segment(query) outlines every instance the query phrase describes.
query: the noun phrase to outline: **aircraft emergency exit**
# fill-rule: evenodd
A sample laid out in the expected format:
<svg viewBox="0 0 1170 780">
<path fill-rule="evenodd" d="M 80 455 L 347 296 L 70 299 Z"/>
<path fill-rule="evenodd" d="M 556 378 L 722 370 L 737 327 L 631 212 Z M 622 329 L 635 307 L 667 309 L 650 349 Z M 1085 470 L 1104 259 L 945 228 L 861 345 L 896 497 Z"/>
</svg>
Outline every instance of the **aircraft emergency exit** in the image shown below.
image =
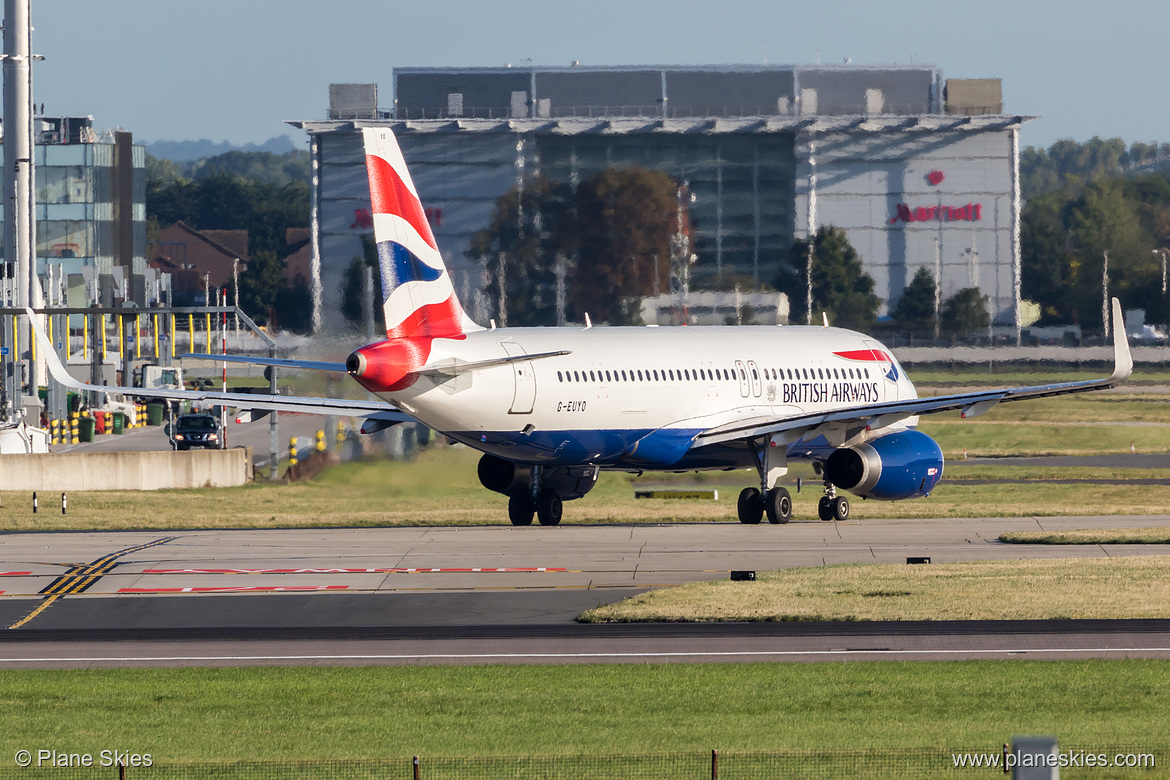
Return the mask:
<svg viewBox="0 0 1170 780">
<path fill-rule="evenodd" d="M 394 135 L 385 127 L 363 129 L 388 338 L 356 349 L 343 364 L 214 355 L 202 358 L 346 372 L 384 403 L 173 390 L 168 396 L 229 404 L 244 410 L 283 409 L 365 417 L 364 432 L 412 419 L 483 453 L 477 470 L 483 486 L 508 497 L 508 517 L 514 525 L 557 525 L 564 501 L 581 498 L 595 485 L 600 471 L 756 469 L 759 484 L 744 488 L 738 498 L 738 517 L 742 523 L 787 523 L 792 513 L 791 495 L 779 483 L 791 460 L 811 461 L 825 480 L 818 511 L 821 520 L 849 518 L 851 505 L 842 491 L 877 500 L 900 500 L 930 495 L 943 476 L 944 457 L 936 441 L 915 429 L 919 415 L 958 410 L 967 419 L 984 413 L 999 403 L 1109 388 L 1128 378 L 1133 366 L 1117 299 L 1112 302 L 1115 368 L 1111 376 L 1097 380 L 998 389 L 921 398 L 890 350 L 867 335 L 833 327 L 790 326 L 485 328 L 471 321 L 461 306 Z M 69 377 L 46 347 L 54 377 L 72 387 L 133 394 L 132 388 L 91 388 Z"/>
</svg>

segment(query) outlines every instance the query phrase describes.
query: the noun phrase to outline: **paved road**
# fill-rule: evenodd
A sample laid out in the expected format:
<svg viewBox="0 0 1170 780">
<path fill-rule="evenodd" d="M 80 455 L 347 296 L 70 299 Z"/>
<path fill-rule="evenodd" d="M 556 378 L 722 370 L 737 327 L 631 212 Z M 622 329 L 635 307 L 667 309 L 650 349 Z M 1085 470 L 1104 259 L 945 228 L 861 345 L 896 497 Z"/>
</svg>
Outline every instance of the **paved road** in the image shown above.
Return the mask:
<svg viewBox="0 0 1170 780">
<path fill-rule="evenodd" d="M 107 434 L 96 436 L 94 442 L 75 445 L 54 445 L 49 448 L 53 452 L 134 452 L 170 450 L 171 446 L 162 426 L 146 426 L 127 430 L 121 435 Z M 268 418 L 245 424 L 237 424 L 230 415 L 227 427 L 228 447 L 253 447 L 253 462 L 257 468 L 267 468 L 270 451 L 270 427 Z M 298 437 L 298 450 L 312 449 L 316 431 L 325 429 L 328 423 L 327 416 L 282 413 L 278 417 L 278 454 L 282 459 L 287 451 L 290 437 Z"/>
<path fill-rule="evenodd" d="M 1170 657 L 1170 621 L 1052 624 L 896 624 L 807 626 L 605 627 L 575 625 L 579 611 L 651 588 L 698 580 L 726 578 L 731 570 L 868 561 L 899 562 L 910 556 L 929 555 L 934 561 L 1170 554 L 1170 546 L 1070 547 L 1003 545 L 994 540 L 1007 530 L 1168 525 L 1170 516 L 1148 517 L 853 521 L 846 523 L 799 522 L 782 527 L 729 524 L 531 528 L 411 528 L 143 533 L 16 534 L 0 537 L 0 625 L 19 627 L 0 631 L 0 666 L 176 665 L 266 663 L 548 663 L 614 661 L 711 661 L 1009 657 Z"/>
</svg>

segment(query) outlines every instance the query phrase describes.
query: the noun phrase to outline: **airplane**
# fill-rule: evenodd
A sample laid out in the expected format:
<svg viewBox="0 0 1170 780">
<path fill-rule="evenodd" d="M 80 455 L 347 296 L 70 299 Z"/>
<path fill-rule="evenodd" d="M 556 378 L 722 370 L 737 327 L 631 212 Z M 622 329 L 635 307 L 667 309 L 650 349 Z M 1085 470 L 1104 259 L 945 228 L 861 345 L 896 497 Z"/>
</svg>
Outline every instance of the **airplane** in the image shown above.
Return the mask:
<svg viewBox="0 0 1170 780">
<path fill-rule="evenodd" d="M 737 517 L 743 524 L 788 523 L 792 516 L 792 496 L 779 482 L 791 461 L 811 461 L 824 482 L 817 515 L 824 521 L 850 518 L 849 493 L 869 499 L 898 500 L 929 496 L 942 478 L 945 460 L 937 441 L 915 429 L 920 415 L 958 410 L 965 419 L 979 416 L 1000 403 L 1110 388 L 1127 379 L 1133 367 L 1118 300 L 1112 299 L 1114 371 L 1103 379 L 995 389 L 921 398 L 889 348 L 865 334 L 830 326 L 593 327 L 587 315 L 584 327 L 485 328 L 470 320 L 460 303 L 396 139 L 389 128 L 363 128 L 387 338 L 358 348 L 342 363 L 206 354 L 188 355 L 213 360 L 345 372 L 382 402 L 151 389 L 151 395 L 213 402 L 239 407 L 243 422 L 257 411 L 278 409 L 364 417 L 363 433 L 412 420 L 482 453 L 477 472 L 483 487 L 508 497 L 508 519 L 515 526 L 559 524 L 565 501 L 582 498 L 593 488 L 602 470 L 627 472 L 755 469 L 759 482 L 738 494 Z M 78 389 L 141 394 L 141 389 L 88 386 L 68 376 L 33 317 L 56 381 Z"/>
</svg>

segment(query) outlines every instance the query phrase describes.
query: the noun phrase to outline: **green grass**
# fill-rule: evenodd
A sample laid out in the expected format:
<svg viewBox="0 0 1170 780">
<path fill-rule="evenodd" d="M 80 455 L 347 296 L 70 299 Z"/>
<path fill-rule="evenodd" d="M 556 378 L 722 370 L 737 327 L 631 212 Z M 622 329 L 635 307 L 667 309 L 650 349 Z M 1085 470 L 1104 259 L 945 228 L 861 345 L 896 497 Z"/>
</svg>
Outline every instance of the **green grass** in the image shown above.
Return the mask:
<svg viewBox="0 0 1170 780">
<path fill-rule="evenodd" d="M 897 564 L 855 564 L 794 568 L 762 573 L 755 582 L 697 582 L 648 592 L 584 612 L 579 619 L 585 622 L 835 621 L 1119 619 L 1170 618 L 1170 556 L 993 561 L 919 565 Z"/>
<path fill-rule="evenodd" d="M 31 494 L 11 491 L 1 493 L 0 532 L 86 530 L 172 530 L 198 528 L 351 527 L 507 524 L 506 498 L 481 488 L 475 472 L 479 454 L 463 448 L 433 447 L 411 461 L 395 462 L 376 460 L 348 463 L 326 471 L 311 481 L 291 484 L 262 482 L 236 488 L 153 491 L 94 491 L 69 493 L 69 514 L 63 517 L 42 501 L 42 512 L 31 513 Z M 857 519 L 1108 514 L 1144 515 L 1165 513 L 1170 505 L 1170 485 L 1116 484 L 1061 484 L 1038 482 L 974 484 L 977 479 L 1033 479 L 1047 477 L 1113 479 L 1166 476 L 1166 472 L 1135 469 L 1038 469 L 992 465 L 948 468 L 943 481 L 929 499 L 897 502 L 853 501 L 853 514 Z M 565 503 L 564 524 L 702 522 L 737 522 L 735 503 L 740 489 L 758 482 L 753 470 L 691 474 L 648 473 L 638 479 L 623 473 L 604 473 L 586 498 Z M 807 464 L 796 465 L 783 482 L 792 490 L 796 520 L 816 519 L 821 481 Z M 697 486 L 718 488 L 719 500 L 634 500 L 635 486 Z M 804 479 L 804 491 L 795 493 L 796 478 Z"/>
<path fill-rule="evenodd" d="M 0 762 L 8 766 L 16 750 L 45 748 L 76 752 L 110 747 L 153 754 L 156 762 L 370 758 L 417 755 L 448 756 L 607 753 L 620 754 L 717 749 L 738 750 L 939 747 L 996 749 L 1014 734 L 1059 734 L 1062 745 L 1170 745 L 1170 720 L 1164 716 L 1170 689 L 1170 661 L 1119 661 L 652 665 L 315 668 L 138 669 L 0 672 Z"/>
<path fill-rule="evenodd" d="M 1098 368 L 1074 369 L 1036 364 L 1029 368 L 1016 363 L 996 363 L 989 371 L 987 364 L 957 364 L 943 368 L 925 364 L 920 368 L 911 365 L 905 371 L 916 386 L 954 387 L 959 386 L 1001 386 L 1024 385 L 1097 379 L 1108 376 L 1113 367 L 1102 365 Z M 1130 385 L 1170 385 L 1170 371 L 1155 365 L 1138 365 L 1126 383 Z"/>
<path fill-rule="evenodd" d="M 1149 528 L 1097 529 L 1080 529 L 1061 532 L 1020 532 L 1003 534 L 999 538 L 1000 542 L 1022 544 L 1081 545 L 1128 544 L 1170 544 L 1170 528 L 1164 527 Z"/>
</svg>

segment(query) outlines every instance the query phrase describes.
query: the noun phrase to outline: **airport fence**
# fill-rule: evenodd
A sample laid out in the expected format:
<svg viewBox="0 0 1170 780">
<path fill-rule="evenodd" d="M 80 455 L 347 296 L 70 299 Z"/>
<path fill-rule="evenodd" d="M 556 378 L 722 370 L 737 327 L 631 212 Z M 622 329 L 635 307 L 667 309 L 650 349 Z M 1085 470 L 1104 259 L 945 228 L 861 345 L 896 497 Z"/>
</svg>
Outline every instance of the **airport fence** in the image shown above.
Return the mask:
<svg viewBox="0 0 1170 780">
<path fill-rule="evenodd" d="M 0 780 L 304 780 L 315 777 L 336 780 L 764 780 L 799 778 L 987 778 L 1004 776 L 1001 751 L 963 751 L 935 748 L 899 749 L 757 751 L 723 751 L 610 755 L 485 756 L 475 757 L 409 757 L 379 760 L 315 760 L 311 761 L 167 762 L 151 757 L 151 766 L 100 766 L 99 756 L 93 756 L 94 766 L 73 766 L 69 755 L 61 766 L 38 765 L 35 754 L 29 768 L 0 764 Z M 1061 750 L 1070 757 L 1071 766 L 1060 766 L 1060 776 L 1066 780 L 1109 778 L 1148 778 L 1169 776 L 1165 767 L 1153 765 L 1156 759 L 1168 755 L 1167 748 L 1112 747 L 1087 751 Z M 1088 754 L 1108 758 L 1109 767 L 1084 766 Z M 1144 757 L 1126 767 L 1123 757 Z M 981 766 L 970 766 L 976 759 Z"/>
</svg>

